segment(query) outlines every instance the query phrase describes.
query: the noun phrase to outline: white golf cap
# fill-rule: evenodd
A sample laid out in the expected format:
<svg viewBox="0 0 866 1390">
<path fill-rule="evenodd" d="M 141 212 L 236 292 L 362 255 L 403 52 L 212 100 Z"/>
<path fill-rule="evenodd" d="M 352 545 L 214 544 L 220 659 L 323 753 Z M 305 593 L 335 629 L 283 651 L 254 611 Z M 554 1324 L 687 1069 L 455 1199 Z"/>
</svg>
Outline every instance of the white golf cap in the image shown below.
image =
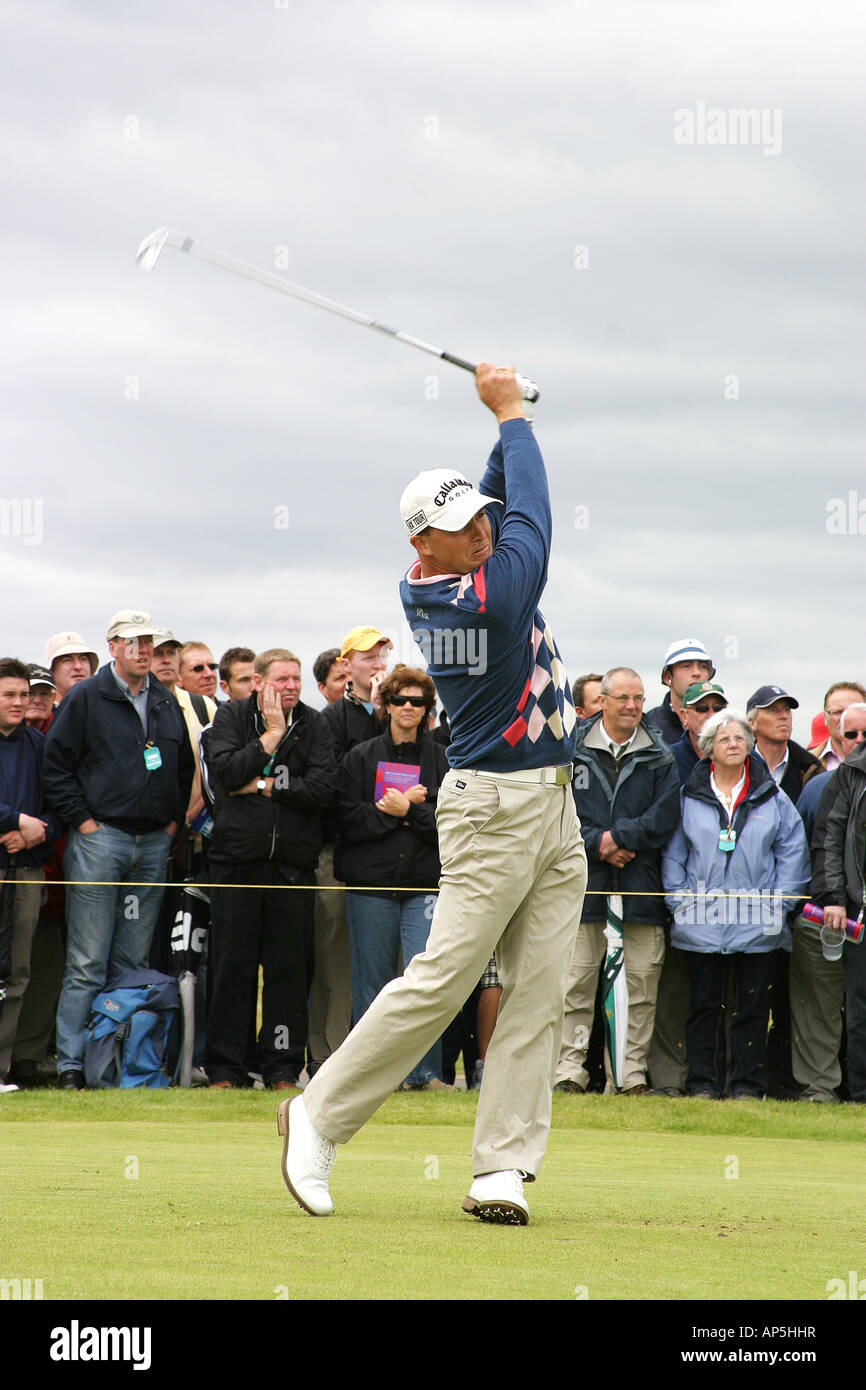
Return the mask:
<svg viewBox="0 0 866 1390">
<path fill-rule="evenodd" d="M 478 512 L 491 503 L 502 503 L 497 499 L 480 494 L 462 474 L 449 470 L 430 470 L 419 473 L 405 489 L 400 500 L 400 515 L 407 533 L 410 537 L 429 526 L 454 533 L 467 525 Z"/>
<path fill-rule="evenodd" d="M 154 644 L 156 648 L 166 645 L 171 645 L 180 648 L 183 644 L 173 633 L 170 629 L 164 628 L 154 629 Z"/>
<path fill-rule="evenodd" d="M 135 610 L 130 609 L 117 611 L 110 620 L 106 636 L 108 641 L 116 638 L 131 639 L 137 637 L 154 637 L 165 629 L 157 628 L 152 622 L 150 614 L 143 610 Z"/>
<path fill-rule="evenodd" d="M 677 639 L 670 644 L 665 654 L 662 667 L 662 677 L 667 668 L 681 662 L 688 662 L 695 661 L 708 663 L 711 668 L 710 677 L 715 674 L 715 668 L 711 658 L 705 647 L 698 639 L 691 638 Z"/>
<path fill-rule="evenodd" d="M 45 651 L 45 666 L 50 670 L 55 659 L 68 655 L 83 655 L 87 657 L 91 666 L 91 671 L 94 673 L 99 663 L 98 653 L 90 649 L 80 634 L 71 630 L 67 630 L 53 635 L 47 641 Z"/>
</svg>

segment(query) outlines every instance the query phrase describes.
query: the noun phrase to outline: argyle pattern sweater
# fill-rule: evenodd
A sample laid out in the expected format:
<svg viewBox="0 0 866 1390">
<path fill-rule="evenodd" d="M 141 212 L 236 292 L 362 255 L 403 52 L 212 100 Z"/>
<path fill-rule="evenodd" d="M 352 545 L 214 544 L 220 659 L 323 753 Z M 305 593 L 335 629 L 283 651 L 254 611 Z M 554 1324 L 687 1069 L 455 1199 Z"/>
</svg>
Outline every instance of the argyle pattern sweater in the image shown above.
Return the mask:
<svg viewBox="0 0 866 1390">
<path fill-rule="evenodd" d="M 482 494 L 505 503 L 486 510 L 492 526 L 493 552 L 483 566 L 471 573 L 420 578 L 420 561 L 416 561 L 401 582 L 400 593 L 406 617 L 448 715 L 453 739 L 447 753 L 452 767 L 508 772 L 570 763 L 573 758 L 576 717 L 567 676 L 554 639 L 537 605 L 546 584 L 551 538 L 551 518 L 547 479 L 542 456 L 527 421 L 520 419 L 503 422 L 479 489 Z"/>
</svg>

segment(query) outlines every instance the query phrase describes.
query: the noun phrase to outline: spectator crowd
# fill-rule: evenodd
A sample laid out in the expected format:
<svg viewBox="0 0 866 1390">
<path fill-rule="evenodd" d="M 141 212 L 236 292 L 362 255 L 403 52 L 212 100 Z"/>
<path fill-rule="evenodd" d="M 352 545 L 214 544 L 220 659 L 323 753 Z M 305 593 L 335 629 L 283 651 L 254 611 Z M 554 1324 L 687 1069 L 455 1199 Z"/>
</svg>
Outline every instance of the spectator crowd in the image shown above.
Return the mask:
<svg viewBox="0 0 866 1390">
<path fill-rule="evenodd" d="M 377 995 L 426 944 L 441 870 L 436 827 L 437 794 L 448 767 L 448 722 L 426 669 L 399 664 L 389 670 L 390 642 L 376 626 L 357 625 L 313 663 L 322 709 L 303 702 L 301 662 L 288 648 L 230 647 L 217 661 L 205 641 L 181 641 L 139 609 L 116 612 L 107 627 L 108 663 L 74 630 L 49 637 L 42 664 L 0 659 L 0 1088 L 84 1089 L 88 1021 L 95 996 L 129 971 L 169 967 L 177 884 L 194 877 L 209 901 L 208 946 L 198 977 L 194 1081 L 217 1089 L 301 1087 L 336 1049 Z M 661 661 L 662 704 L 648 711 L 642 678 L 628 666 L 581 676 L 571 689 L 578 721 L 572 786 L 588 859 L 588 885 L 568 979 L 555 1090 L 574 1096 L 594 1091 L 681 1096 L 866 1102 L 866 945 L 861 945 L 866 885 L 866 688 L 855 680 L 830 683 L 807 750 L 790 737 L 797 699 L 776 683 L 759 686 L 740 711 L 731 705 L 704 644 L 692 638 L 671 642 Z M 452 1086 L 460 1052 L 468 1085 L 479 1085 L 501 994 L 494 957 L 459 1016 L 403 1081 L 406 1090 Z M 617 912 L 627 1006 L 616 1019 L 621 1060 L 615 1067 L 605 1000 Z"/>
</svg>

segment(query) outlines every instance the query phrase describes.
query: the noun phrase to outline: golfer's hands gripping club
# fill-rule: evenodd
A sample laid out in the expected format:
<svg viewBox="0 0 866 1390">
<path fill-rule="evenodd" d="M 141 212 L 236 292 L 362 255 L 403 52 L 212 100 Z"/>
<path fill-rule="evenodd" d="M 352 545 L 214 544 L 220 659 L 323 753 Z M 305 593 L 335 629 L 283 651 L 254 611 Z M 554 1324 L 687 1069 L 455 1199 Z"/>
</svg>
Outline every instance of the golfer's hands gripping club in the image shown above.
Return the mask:
<svg viewBox="0 0 866 1390">
<path fill-rule="evenodd" d="M 511 419 L 524 418 L 531 421 L 533 404 L 526 398 L 522 384 L 525 380 L 516 374 L 513 366 L 498 367 L 490 363 L 483 362 L 478 364 L 475 371 L 476 387 L 481 400 L 494 414 L 499 424 Z"/>
</svg>

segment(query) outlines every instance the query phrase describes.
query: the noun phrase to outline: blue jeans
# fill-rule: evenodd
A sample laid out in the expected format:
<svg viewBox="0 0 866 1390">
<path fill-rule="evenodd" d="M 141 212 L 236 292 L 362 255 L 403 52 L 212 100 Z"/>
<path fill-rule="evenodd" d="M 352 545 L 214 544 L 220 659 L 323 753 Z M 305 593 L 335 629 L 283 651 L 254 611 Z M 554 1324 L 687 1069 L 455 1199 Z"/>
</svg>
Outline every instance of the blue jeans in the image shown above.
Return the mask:
<svg viewBox="0 0 866 1390">
<path fill-rule="evenodd" d="M 428 894 L 401 894 L 397 900 L 346 891 L 346 915 L 349 940 L 352 989 L 352 1024 L 356 1024 L 385 985 L 399 975 L 399 958 L 401 951 L 404 970 L 415 955 L 423 952 L 426 946 L 435 902 L 433 897 L 428 917 Z M 405 1080 L 410 1084 L 422 1085 L 434 1078 L 442 1079 L 441 1039 L 438 1039 Z"/>
<path fill-rule="evenodd" d="M 88 836 L 70 828 L 64 859 L 64 877 L 85 883 L 67 889 L 67 931 L 66 962 L 57 1013 L 58 1074 L 66 1070 L 83 1070 L 87 1022 L 95 995 L 127 971 L 147 968 L 150 947 L 164 890 L 162 886 L 94 886 L 105 881 L 164 884 L 171 841 L 164 829 L 136 836 L 104 824 Z"/>
</svg>

